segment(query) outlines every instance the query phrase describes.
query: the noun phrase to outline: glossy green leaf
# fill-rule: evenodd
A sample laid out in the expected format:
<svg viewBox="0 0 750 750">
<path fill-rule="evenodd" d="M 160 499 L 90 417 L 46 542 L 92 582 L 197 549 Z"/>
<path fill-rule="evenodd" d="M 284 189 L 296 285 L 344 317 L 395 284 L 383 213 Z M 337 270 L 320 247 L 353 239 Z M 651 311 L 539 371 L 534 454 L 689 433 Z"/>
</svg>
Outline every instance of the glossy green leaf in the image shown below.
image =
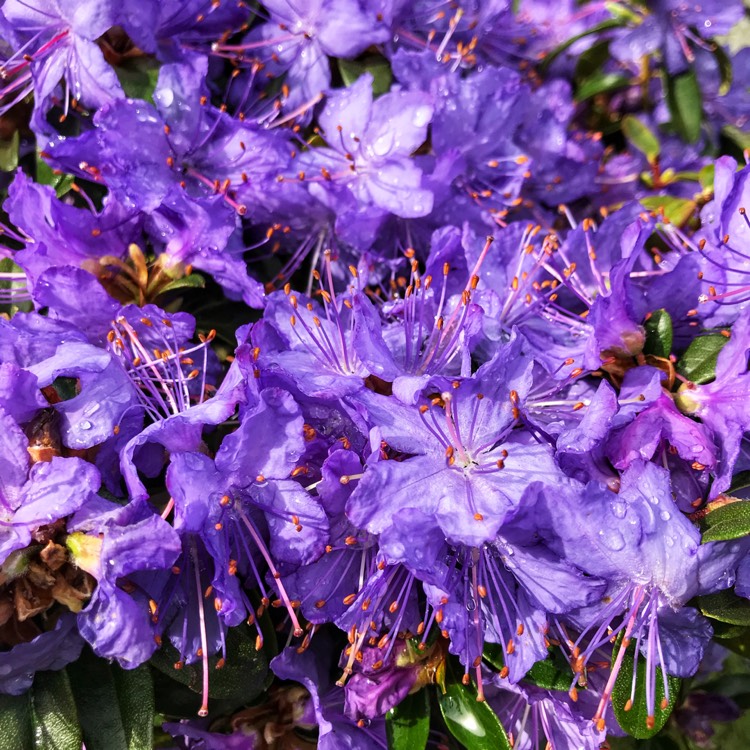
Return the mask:
<svg viewBox="0 0 750 750">
<path fill-rule="evenodd" d="M 438 695 L 439 706 L 446 725 L 451 735 L 469 750 L 510 750 L 509 740 L 498 718 L 486 702 L 477 701 L 477 693 L 473 685 L 464 686 L 456 670 L 449 664 L 446 692 Z"/>
<path fill-rule="evenodd" d="M 504 653 L 503 649 L 500 644 L 492 643 L 485 643 L 483 654 L 483 658 L 499 672 L 505 666 Z"/>
<path fill-rule="evenodd" d="M 612 706 L 618 722 L 624 731 L 638 739 L 647 739 L 657 734 L 665 724 L 674 708 L 679 695 L 681 681 L 677 678 L 667 675 L 669 694 L 665 708 L 660 708 L 665 697 L 663 683 L 663 676 L 661 668 L 657 667 L 655 677 L 655 697 L 653 722 L 650 727 L 646 698 L 646 661 L 641 653 L 638 657 L 635 696 L 629 710 L 625 710 L 630 699 L 634 666 L 635 643 L 633 641 L 626 651 L 614 687 L 612 697 Z M 618 656 L 619 640 L 613 652 L 613 660 Z"/>
<path fill-rule="evenodd" d="M 644 347 L 644 352 L 659 357 L 668 358 L 672 350 L 673 338 L 673 329 L 671 317 L 667 311 L 662 308 L 653 312 L 650 317 L 646 320 L 644 326 L 646 333 L 646 339 Z"/>
<path fill-rule="evenodd" d="M 389 750 L 424 750 L 428 741 L 430 718 L 430 708 L 429 691 L 424 688 L 414 694 L 408 695 L 395 707 L 386 713 L 386 730 Z"/>
<path fill-rule="evenodd" d="M 18 696 L 0 694 L 0 750 L 16 750 L 34 747 L 31 707 L 31 697 L 29 692 Z"/>
<path fill-rule="evenodd" d="M 116 665 L 112 665 L 113 673 L 127 746 L 128 750 L 151 750 L 153 743 L 153 721 L 155 710 L 155 702 L 154 687 L 150 671 L 145 664 L 133 670 L 125 670 Z"/>
<path fill-rule="evenodd" d="M 600 71 L 580 81 L 576 90 L 575 99 L 580 102 L 597 95 L 617 90 L 626 87 L 629 83 L 629 78 L 615 73 L 607 73 Z"/>
<path fill-rule="evenodd" d="M 698 597 L 698 607 L 705 616 L 723 623 L 739 626 L 750 626 L 750 600 L 738 596 L 731 591 L 726 590 L 711 594 Z"/>
<path fill-rule="evenodd" d="M 702 543 L 735 539 L 750 535 L 750 501 L 739 500 L 721 506 L 710 512 L 701 519 L 701 525 L 703 532 Z"/>
<path fill-rule="evenodd" d="M 749 629 L 747 627 L 740 625 L 734 625 L 721 622 L 717 620 L 713 620 L 712 624 L 713 634 L 713 638 L 722 640 L 722 646 L 724 641 L 728 642 L 740 638 L 747 633 Z"/>
<path fill-rule="evenodd" d="M 714 379 L 717 359 L 719 353 L 729 339 L 719 334 L 701 336 L 693 340 L 678 362 L 676 369 L 684 377 L 697 384 L 704 384 Z"/>
<path fill-rule="evenodd" d="M 719 71 L 721 77 L 721 81 L 719 89 L 719 95 L 723 96 L 727 94 L 731 88 L 733 77 L 732 63 L 731 59 L 723 47 L 719 44 L 712 45 L 711 51 L 716 61 Z"/>
<path fill-rule="evenodd" d="M 62 197 L 69 191 L 74 180 L 73 175 L 67 174 L 57 174 L 38 153 L 36 163 L 36 181 L 41 184 L 53 187 L 58 198 Z"/>
<path fill-rule="evenodd" d="M 85 743 L 87 750 L 151 750 L 153 743 L 154 691 L 150 671 L 146 665 L 133 670 L 127 670 L 96 656 L 87 648 L 82 652 L 81 657 L 67 668 Z"/>
<path fill-rule="evenodd" d="M 573 681 L 573 674 L 569 666 L 564 663 L 564 660 L 557 661 L 554 653 L 549 659 L 535 663 L 523 679 L 545 689 L 567 692 L 570 688 Z"/>
<path fill-rule="evenodd" d="M 724 639 L 721 640 L 721 645 L 727 648 L 733 652 L 747 659 L 750 659 L 750 628 L 742 628 L 739 633 L 730 638 Z"/>
<path fill-rule="evenodd" d="M 631 115 L 626 115 L 622 121 L 622 131 L 627 140 L 637 149 L 646 156 L 647 160 L 652 163 L 657 159 L 660 153 L 660 144 L 658 138 L 650 128 L 635 116 Z"/>
<path fill-rule="evenodd" d="M 65 670 L 36 673 L 31 695 L 31 708 L 34 739 L 34 750 L 81 750 L 82 734 L 78 719 L 77 711 L 69 679 Z"/>
<path fill-rule="evenodd" d="M 714 186 L 715 164 L 708 164 L 699 171 L 698 180 L 704 191 L 712 191 Z"/>
<path fill-rule="evenodd" d="M 266 676 L 268 672 L 268 658 L 266 652 L 255 648 L 255 630 L 246 625 L 229 628 L 226 634 L 226 662 L 220 669 L 216 668 L 218 657 L 213 655 L 209 660 L 209 698 L 235 701 L 238 705 L 249 702 L 262 693 L 266 686 Z M 150 663 L 173 680 L 186 686 L 196 694 L 201 694 L 203 673 L 201 660 L 175 670 L 174 666 L 179 660 L 179 654 L 171 644 L 166 643 L 153 656 Z"/>
<path fill-rule="evenodd" d="M 18 165 L 19 154 L 20 134 L 18 130 L 15 130 L 12 136 L 9 140 L 0 141 L 0 170 L 7 172 L 15 170 Z"/>
<path fill-rule="evenodd" d="M 604 4 L 606 9 L 617 19 L 626 23 L 640 24 L 642 22 L 642 18 L 634 11 L 621 2 L 609 1 Z"/>
<path fill-rule="evenodd" d="M 681 226 L 687 222 L 694 214 L 697 208 L 695 201 L 689 199 L 666 195 L 658 195 L 654 196 L 646 196 L 641 201 L 645 208 L 662 213 L 668 222 L 677 226 Z"/>
<path fill-rule="evenodd" d="M 193 273 L 170 282 L 162 288 L 160 293 L 164 293 L 177 290 L 186 289 L 205 288 L 205 279 L 199 274 Z"/>
<path fill-rule="evenodd" d="M 140 56 L 127 59 L 122 65 L 115 68 L 120 83 L 127 97 L 146 101 L 153 102 L 153 93 L 157 84 L 160 66 L 156 59 L 148 56 Z"/>
<path fill-rule="evenodd" d="M 389 91 L 392 83 L 392 73 L 389 61 L 381 56 L 373 56 L 358 60 L 352 60 L 338 59 L 337 62 L 342 79 L 346 86 L 350 85 L 365 73 L 370 73 L 373 78 L 372 88 L 374 96 L 378 96 Z"/>
<path fill-rule="evenodd" d="M 681 138 L 689 143 L 696 143 L 700 136 L 702 117 L 702 99 L 695 72 L 691 70 L 676 76 L 668 76 L 667 81 L 667 102 L 670 112 L 674 129 Z"/>
</svg>

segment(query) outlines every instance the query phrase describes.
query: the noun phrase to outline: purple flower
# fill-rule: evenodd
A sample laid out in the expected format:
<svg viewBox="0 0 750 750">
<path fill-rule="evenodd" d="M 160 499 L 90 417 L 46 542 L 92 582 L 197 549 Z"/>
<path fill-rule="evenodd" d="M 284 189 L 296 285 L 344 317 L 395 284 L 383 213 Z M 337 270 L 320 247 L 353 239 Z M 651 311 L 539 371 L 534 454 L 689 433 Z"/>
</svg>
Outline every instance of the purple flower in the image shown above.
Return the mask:
<svg viewBox="0 0 750 750">
<path fill-rule="evenodd" d="M 521 750 L 535 750 L 545 743 L 556 750 L 599 750 L 606 734 L 594 725 L 588 717 L 583 715 L 578 707 L 563 694 L 529 685 L 509 685 L 502 681 L 497 681 L 498 688 L 488 690 L 488 702 L 498 716 L 508 734 L 514 738 L 514 748 Z"/>
<path fill-rule="evenodd" d="M 83 268 L 94 273 L 105 255 L 124 259 L 129 243 L 137 238 L 138 219 L 112 196 L 107 196 L 100 211 L 75 207 L 57 198 L 52 187 L 37 184 L 19 170 L 8 189 L 8 197 L 3 206 L 25 246 L 14 253 L 14 259 L 24 270 L 33 288 L 42 273 L 49 268 L 69 265 Z"/>
<path fill-rule="evenodd" d="M 77 565 L 93 576 L 98 584 L 88 605 L 78 616 L 79 631 L 99 656 L 116 659 L 124 668 L 134 668 L 150 658 L 157 646 L 148 593 L 142 586 L 136 586 L 131 578 L 144 571 L 167 569 L 173 564 L 180 550 L 179 538 L 174 530 L 145 504 L 133 504 L 125 508 L 102 500 L 99 513 L 82 515 L 68 527 L 74 532 L 68 537 L 67 545 Z"/>
<path fill-rule="evenodd" d="M 49 157 L 57 165 L 106 185 L 123 206 L 148 213 L 147 228 L 159 250 L 168 254 L 170 261 L 218 271 L 217 278 L 227 280 L 231 294 L 241 294 L 248 304 L 259 305 L 262 292 L 235 257 L 221 255 L 238 223 L 238 217 L 258 203 L 263 204 L 264 193 L 263 182 L 273 180 L 289 162 L 290 150 L 287 136 L 278 130 L 269 131 L 248 121 L 243 122 L 201 102 L 205 93 L 206 58 L 193 56 L 185 62 L 162 65 L 154 95 L 155 106 L 138 100 L 121 100 L 99 110 L 94 119 L 95 128 L 78 137 L 65 139 L 50 146 Z M 242 283 L 230 280 L 233 272 L 241 275 Z M 138 133 L 138 137 L 122 138 L 122 132 Z"/>
<path fill-rule="evenodd" d="M 347 515 L 354 524 L 373 533 L 382 533 L 393 523 L 392 517 L 404 508 L 416 508 L 433 517 L 449 541 L 476 546 L 493 539 L 504 522 L 512 518 L 524 498 L 530 483 L 535 480 L 554 483 L 562 479 L 548 448 L 531 440 L 522 432 L 513 432 L 518 404 L 524 397 L 530 385 L 528 362 L 516 360 L 518 345 L 510 344 L 473 379 L 454 380 L 433 379 L 416 407 L 407 407 L 392 399 L 365 391 L 358 397 L 357 406 L 391 449 L 410 457 L 405 460 L 375 460 L 369 465 L 347 505 Z M 367 499 L 373 495 L 383 499 L 375 506 Z"/>
<path fill-rule="evenodd" d="M 432 193 L 422 187 L 422 173 L 410 156 L 424 142 L 433 113 L 431 97 L 423 93 L 399 91 L 388 93 L 373 101 L 372 75 L 364 74 L 348 88 L 332 92 L 318 120 L 328 147 L 313 148 L 300 154 L 297 163 L 311 189 L 347 187 L 361 206 L 371 206 L 404 218 L 425 217 L 432 209 Z"/>
<path fill-rule="evenodd" d="M 316 723 L 318 727 L 318 747 L 322 750 L 383 750 L 386 746 L 384 721 L 380 720 L 369 722 L 364 726 L 357 725 L 346 716 L 344 709 L 345 692 L 343 688 L 333 686 L 328 679 L 328 666 L 324 661 L 326 654 L 330 653 L 331 647 L 324 634 L 320 634 L 320 643 L 317 651 L 309 648 L 300 654 L 297 649 L 290 647 L 285 649 L 271 663 L 272 670 L 278 678 L 299 681 L 310 693 Z"/>
<path fill-rule="evenodd" d="M 654 684 L 657 664 L 668 674 L 688 677 L 697 670 L 704 648 L 712 634 L 710 624 L 695 610 L 683 605 L 699 591 L 699 532 L 679 510 L 672 497 L 668 472 L 650 463 L 636 461 L 623 473 L 618 494 L 593 483 L 574 493 L 543 494 L 548 504 L 550 545 L 562 555 L 576 559 L 584 570 L 610 581 L 610 592 L 602 602 L 570 616 L 582 634 L 574 641 L 563 626 L 559 631 L 570 652 L 572 664 L 579 680 L 585 680 L 585 666 L 596 651 L 622 632 L 625 645 L 635 639 L 636 657 L 641 654 L 645 657 L 648 716 L 654 716 Z M 609 701 L 626 648 L 621 648 L 613 664 L 594 718 L 603 725 Z"/>
<path fill-rule="evenodd" d="M 679 0 L 659 0 L 642 9 L 637 25 L 631 30 L 622 29 L 610 46 L 611 52 L 617 58 L 634 66 L 639 64 L 642 57 L 658 51 L 663 54 L 669 75 L 676 75 L 686 70 L 695 57 L 689 42 L 701 44 L 695 37 L 695 33 L 706 40 L 727 33 L 742 16 L 742 8 L 739 4 L 727 3 L 722 0 L 708 0 L 696 6 Z"/>
<path fill-rule="evenodd" d="M 37 0 L 32 4 L 17 0 L 8 0 L 3 6 L 0 18 L 1 29 L 17 50 L 4 64 L 17 76 L 2 94 L 13 99 L 1 109 L 6 110 L 33 90 L 35 104 L 33 124 L 38 133 L 50 130 L 45 117 L 61 79 L 65 80 L 64 110 L 67 115 L 69 95 L 89 107 L 96 108 L 124 94 L 114 71 L 106 62 L 96 40 L 117 23 L 115 3 L 110 0 L 59 2 L 52 0 Z"/>
<path fill-rule="evenodd" d="M 238 55 L 243 61 L 255 52 L 254 58 L 262 63 L 268 74 L 274 78 L 283 76 L 288 90 L 281 101 L 285 111 L 309 121 L 311 108 L 331 85 L 331 72 L 328 58 L 354 58 L 371 45 L 387 42 L 389 35 L 388 2 L 367 2 L 363 0 L 314 0 L 302 4 L 287 0 L 271 0 L 263 5 L 269 13 L 269 21 L 252 30 L 239 45 L 222 43 L 215 45 L 215 51 L 230 55 Z"/>
<path fill-rule="evenodd" d="M 743 435 L 750 427 L 750 423 L 745 406 L 747 402 L 750 379 L 748 372 L 748 352 L 750 348 L 750 311 L 744 310 L 732 327 L 729 340 L 718 355 L 715 380 L 705 385 L 689 384 L 682 386 L 677 398 L 677 403 L 683 412 L 700 419 L 712 434 L 714 440 L 720 448 L 719 460 L 715 471 L 716 479 L 711 488 L 711 496 L 716 496 L 729 486 Z"/>
<path fill-rule="evenodd" d="M 32 684 L 35 672 L 61 669 L 78 658 L 85 642 L 78 634 L 76 626 L 76 617 L 71 613 L 64 613 L 56 622 L 51 630 L 42 632 L 27 643 L 20 643 L 0 654 L 0 693 L 18 695 L 26 691 Z"/>
</svg>

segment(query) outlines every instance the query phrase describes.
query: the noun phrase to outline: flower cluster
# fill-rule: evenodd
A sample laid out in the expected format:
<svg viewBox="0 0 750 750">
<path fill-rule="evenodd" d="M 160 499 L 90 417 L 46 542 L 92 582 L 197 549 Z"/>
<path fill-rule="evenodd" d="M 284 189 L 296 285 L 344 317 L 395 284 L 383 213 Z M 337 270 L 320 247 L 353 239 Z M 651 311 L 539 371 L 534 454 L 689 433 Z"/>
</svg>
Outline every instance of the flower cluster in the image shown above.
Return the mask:
<svg viewBox="0 0 750 750">
<path fill-rule="evenodd" d="M 633 2 L 291 0 L 6 0 L 0 9 L 0 132 L 6 139 L 0 282 L 0 642 L 0 692 L 14 697 L 48 689 L 49 673 L 64 669 L 74 699 L 85 693 L 85 664 L 156 680 L 156 710 L 170 719 L 164 729 L 181 748 L 387 748 L 445 747 L 448 735 L 472 748 L 469 727 L 482 725 L 499 747 L 596 750 L 625 732 L 641 739 L 677 728 L 705 743 L 713 729 L 681 685 L 717 659 L 714 637 L 745 654 L 750 592 L 750 523 L 742 488 L 750 460 L 750 167 L 741 164 L 748 141 L 750 48 L 736 49 L 726 35 L 749 20 L 740 0 Z M 737 718 L 735 702 L 716 700 L 713 719 Z M 79 700 L 83 742 L 95 747 Z"/>
</svg>

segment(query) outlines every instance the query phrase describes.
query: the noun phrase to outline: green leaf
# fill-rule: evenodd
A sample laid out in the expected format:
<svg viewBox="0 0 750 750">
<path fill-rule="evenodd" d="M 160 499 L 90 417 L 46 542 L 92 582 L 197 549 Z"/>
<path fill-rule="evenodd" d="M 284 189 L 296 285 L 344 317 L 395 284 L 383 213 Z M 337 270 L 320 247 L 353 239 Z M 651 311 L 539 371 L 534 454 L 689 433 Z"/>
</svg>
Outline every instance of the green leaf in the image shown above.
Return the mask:
<svg viewBox="0 0 750 750">
<path fill-rule="evenodd" d="M 644 154 L 650 163 L 654 163 L 660 154 L 660 144 L 658 139 L 651 129 L 635 116 L 631 115 L 626 115 L 622 121 L 622 131 L 628 141 L 637 149 Z"/>
<path fill-rule="evenodd" d="M 623 730 L 637 739 L 646 739 L 654 736 L 662 729 L 673 710 L 679 694 L 681 682 L 678 678 L 667 675 L 669 696 L 666 707 L 662 709 L 661 705 L 664 698 L 663 674 L 660 667 L 656 666 L 655 683 L 655 696 L 653 724 L 650 728 L 648 722 L 648 711 L 646 701 L 646 659 L 639 654 L 637 668 L 635 697 L 629 710 L 625 710 L 631 694 L 634 665 L 635 644 L 631 643 L 625 654 L 613 689 L 612 704 L 616 718 Z M 620 642 L 619 638 L 613 653 L 613 662 L 619 652 Z"/>
<path fill-rule="evenodd" d="M 413 694 L 408 695 L 395 707 L 386 713 L 386 728 L 389 750 L 425 750 L 429 734 L 430 712 L 429 693 L 427 689 L 423 689 Z"/>
<path fill-rule="evenodd" d="M 34 747 L 30 694 L 28 692 L 18 696 L 0 694 L 0 750 L 16 750 Z"/>
<path fill-rule="evenodd" d="M 667 311 L 662 308 L 653 312 L 650 317 L 646 320 L 644 326 L 646 333 L 646 339 L 644 347 L 644 353 L 663 358 L 668 358 L 671 352 L 673 343 L 673 329 L 671 317 Z"/>
<path fill-rule="evenodd" d="M 127 97 L 134 99 L 139 99 L 153 103 L 153 95 L 157 82 L 160 69 L 159 63 L 154 57 L 142 56 L 127 59 L 123 64 L 115 68 L 120 83 Z"/>
<path fill-rule="evenodd" d="M 0 141 L 0 170 L 7 172 L 15 170 L 18 165 L 20 134 L 18 130 L 15 130 L 10 140 L 4 140 Z"/>
<path fill-rule="evenodd" d="M 510 750 L 509 740 L 498 718 L 486 702 L 477 701 L 477 693 L 472 685 L 464 686 L 450 662 L 448 668 L 449 674 L 445 693 L 439 694 L 438 699 L 441 712 L 446 725 L 451 735 L 469 750 Z"/>
<path fill-rule="evenodd" d="M 676 368 L 679 374 L 697 384 L 704 384 L 714 379 L 717 360 L 719 353 L 729 339 L 719 334 L 710 334 L 694 339 L 678 362 Z"/>
<path fill-rule="evenodd" d="M 485 643 L 483 654 L 483 658 L 492 666 L 499 671 L 505 666 L 503 647 L 499 644 L 493 643 Z"/>
<path fill-rule="evenodd" d="M 567 692 L 570 688 L 573 681 L 573 674 L 568 665 L 556 661 L 555 657 L 556 653 L 552 653 L 554 657 L 535 663 L 523 679 L 530 682 L 545 689 Z"/>
<path fill-rule="evenodd" d="M 392 81 L 392 71 L 388 60 L 379 56 L 371 56 L 360 60 L 352 60 L 338 59 L 337 63 L 342 79 L 346 86 L 349 86 L 363 74 L 369 72 L 373 78 L 372 88 L 374 97 L 389 92 Z"/>
<path fill-rule="evenodd" d="M 65 670 L 41 672 L 36 674 L 31 695 L 31 707 L 34 736 L 34 750 L 81 750 L 82 735 L 78 720 L 77 711 L 69 679 Z"/>
<path fill-rule="evenodd" d="M 88 750 L 151 750 L 153 743 L 154 690 L 150 671 L 146 665 L 133 670 L 124 670 L 120 667 L 94 655 L 90 649 L 85 649 L 79 659 L 67 668 L 83 734 L 83 740 Z"/>
<path fill-rule="evenodd" d="M 672 125 L 679 136 L 688 143 L 695 143 L 700 136 L 702 117 L 702 99 L 695 72 L 691 70 L 676 76 L 667 76 L 667 102 L 672 118 Z"/>
<path fill-rule="evenodd" d="M 255 650 L 255 630 L 246 625 L 229 628 L 226 634 L 226 662 L 222 668 L 216 669 L 219 656 L 212 656 L 209 660 L 209 697 L 213 698 L 233 701 L 238 706 L 251 701 L 263 692 L 266 686 L 265 679 L 268 672 L 268 658 L 264 650 Z M 174 666 L 179 660 L 179 653 L 171 644 L 166 643 L 153 655 L 150 664 L 173 680 L 186 686 L 195 693 L 201 694 L 203 673 L 201 660 L 176 670 Z M 195 711 L 199 708 L 199 701 L 196 701 Z"/>
<path fill-rule="evenodd" d="M 721 97 L 728 93 L 731 87 L 733 76 L 732 63 L 729 56 L 723 47 L 719 43 L 712 46 L 711 51 L 717 63 L 721 78 L 721 82 L 718 92 Z"/>
<path fill-rule="evenodd" d="M 637 13 L 626 6 L 621 2 L 611 1 L 609 2 L 605 2 L 606 9 L 616 18 L 624 22 L 640 25 L 643 21 L 643 20 Z"/>
<path fill-rule="evenodd" d="M 743 130 L 732 125 L 724 125 L 722 128 L 722 134 L 734 142 L 741 150 L 750 149 L 750 133 Z"/>
<path fill-rule="evenodd" d="M 61 401 L 67 401 L 75 398 L 78 394 L 78 379 L 73 377 L 59 376 L 51 383 L 51 386 L 55 391 Z"/>
<path fill-rule="evenodd" d="M 712 622 L 713 634 L 713 638 L 728 642 L 732 641 L 741 637 L 748 632 L 748 628 L 741 625 L 732 625 L 715 620 Z"/>
<path fill-rule="evenodd" d="M 205 288 L 205 279 L 199 274 L 193 273 L 181 278 L 173 280 L 163 287 L 161 288 L 160 293 L 165 293 L 171 291 L 183 289 Z"/>
<path fill-rule="evenodd" d="M 719 507 L 705 515 L 701 520 L 701 525 L 703 532 L 702 543 L 735 539 L 750 535 L 750 501 L 738 500 Z"/>
<path fill-rule="evenodd" d="M 41 184 L 53 187 L 58 198 L 68 193 L 74 180 L 74 176 L 69 174 L 56 174 L 39 153 L 37 153 L 36 168 L 36 181 Z"/>
<path fill-rule="evenodd" d="M 151 750 L 153 743 L 153 719 L 155 712 L 155 701 L 154 688 L 150 670 L 144 665 L 132 670 L 125 670 L 116 665 L 112 665 L 113 673 L 128 750 Z"/>
<path fill-rule="evenodd" d="M 546 55 L 542 61 L 540 67 L 540 72 L 544 73 L 555 59 L 567 49 L 581 39 L 591 35 L 597 35 L 602 31 L 612 28 L 616 28 L 623 25 L 623 20 L 619 19 L 608 19 L 568 39 Z"/>
<path fill-rule="evenodd" d="M 666 220 L 671 224 L 677 226 L 681 226 L 687 222 L 695 212 L 697 205 L 693 200 L 666 195 L 645 196 L 641 201 L 644 207 L 652 211 L 662 212 Z"/>
<path fill-rule="evenodd" d="M 698 607 L 705 616 L 718 621 L 732 625 L 743 626 L 750 626 L 750 600 L 738 596 L 731 591 L 725 590 L 716 593 L 698 597 Z"/>
<path fill-rule="evenodd" d="M 704 191 L 713 191 L 714 184 L 715 166 L 714 164 L 708 164 L 699 171 L 698 181 Z"/>
<path fill-rule="evenodd" d="M 614 73 L 606 73 L 602 71 L 598 72 L 580 81 L 575 94 L 575 100 L 579 102 L 583 101 L 589 98 L 625 87 L 629 84 L 630 78 Z"/>
<path fill-rule="evenodd" d="M 735 653 L 747 659 L 750 659 L 750 629 L 746 628 L 743 628 L 740 633 L 731 638 L 721 640 L 721 645 L 729 649 Z"/>
</svg>

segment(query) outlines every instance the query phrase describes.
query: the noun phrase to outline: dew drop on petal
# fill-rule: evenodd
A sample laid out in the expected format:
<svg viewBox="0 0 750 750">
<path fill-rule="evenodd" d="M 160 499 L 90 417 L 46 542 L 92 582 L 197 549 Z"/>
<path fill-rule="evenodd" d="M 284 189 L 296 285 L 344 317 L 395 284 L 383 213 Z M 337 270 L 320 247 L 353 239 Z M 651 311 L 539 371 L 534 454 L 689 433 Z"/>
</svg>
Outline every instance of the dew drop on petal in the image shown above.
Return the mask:
<svg viewBox="0 0 750 750">
<path fill-rule="evenodd" d="M 621 502 L 614 502 L 611 507 L 612 512 L 615 517 L 621 519 L 625 517 L 627 510 L 625 503 Z"/>
<path fill-rule="evenodd" d="M 599 532 L 602 544 L 611 551 L 618 551 L 623 549 L 625 545 L 625 541 L 621 533 L 615 529 L 601 529 Z"/>
<path fill-rule="evenodd" d="M 162 106 L 167 107 L 171 106 L 174 100 L 174 94 L 172 90 L 168 88 L 164 88 L 159 90 L 155 97 L 159 102 Z"/>
<path fill-rule="evenodd" d="M 426 125 L 430 122 L 432 115 L 432 108 L 428 106 L 419 106 L 415 112 L 412 120 L 414 127 L 422 127 Z"/>
</svg>

